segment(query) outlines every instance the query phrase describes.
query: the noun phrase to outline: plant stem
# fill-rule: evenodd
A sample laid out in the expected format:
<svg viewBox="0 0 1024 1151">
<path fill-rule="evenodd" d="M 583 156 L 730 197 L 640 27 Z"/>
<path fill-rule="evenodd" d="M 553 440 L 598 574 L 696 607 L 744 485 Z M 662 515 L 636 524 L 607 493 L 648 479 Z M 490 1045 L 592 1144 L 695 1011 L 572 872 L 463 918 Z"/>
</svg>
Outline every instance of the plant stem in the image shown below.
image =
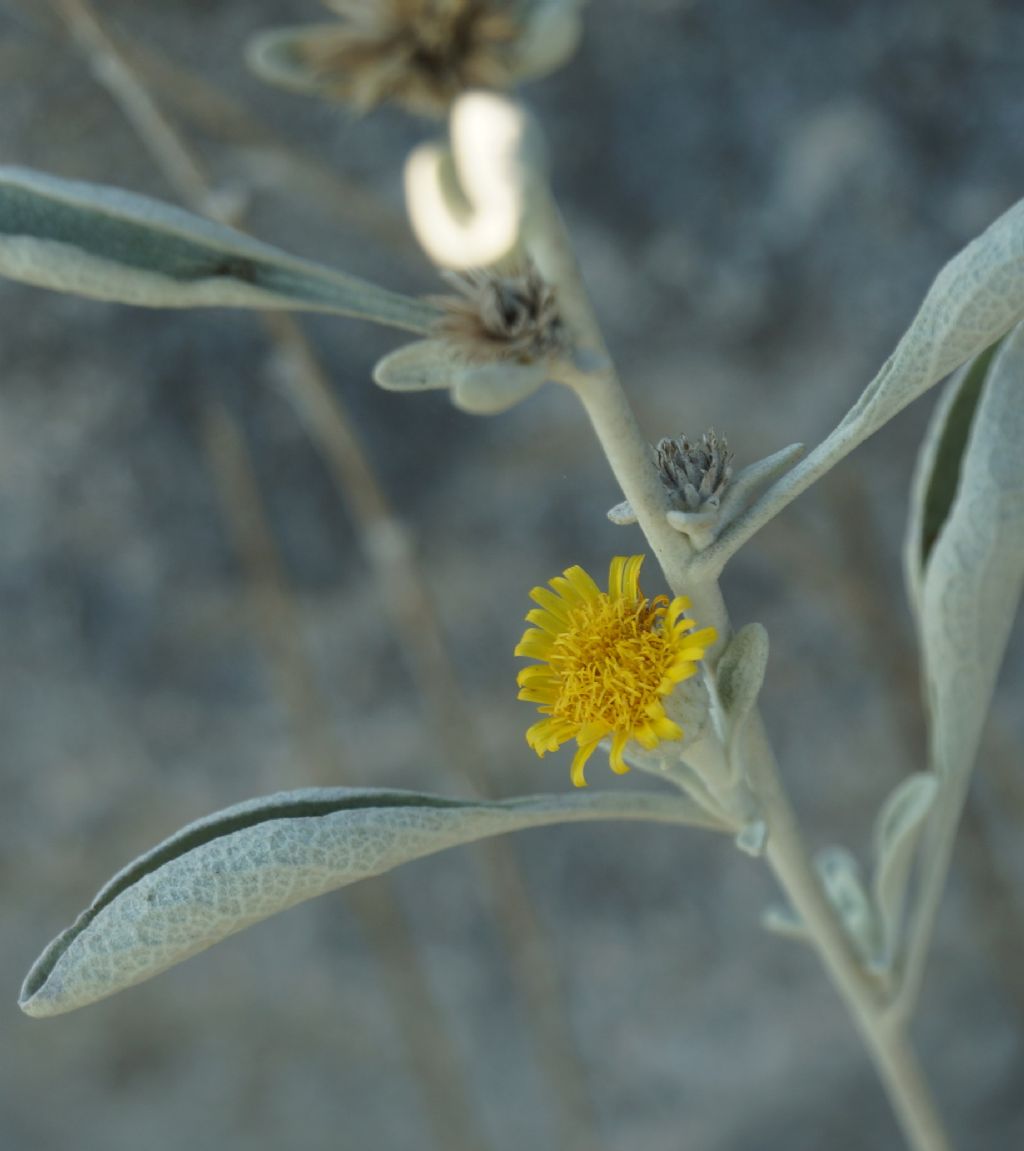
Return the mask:
<svg viewBox="0 0 1024 1151">
<path fill-rule="evenodd" d="M 866 1046 L 912 1151 L 950 1151 L 950 1144 L 925 1081 L 906 1039 L 903 1021 L 887 1014 L 881 990 L 863 967 L 809 860 L 796 817 L 786 794 L 759 714 L 755 708 L 740 733 L 738 755 L 760 805 L 760 814 L 768 828 L 767 861 L 809 933 L 811 940 Z M 722 646 L 729 633 L 728 616 L 713 569 L 695 584 L 689 562 L 694 553 L 691 543 L 667 524 L 668 497 L 656 472 L 651 454 L 607 353 L 562 221 L 545 187 L 531 189 L 528 241 L 538 244 L 537 263 L 555 285 L 568 323 L 578 338 L 577 364 L 560 378 L 577 391 L 611 467 L 674 593 L 690 595 L 698 621 L 718 627 Z M 589 373 L 585 368 L 592 358 L 599 365 Z M 717 653 L 708 655 L 712 668 Z"/>
<path fill-rule="evenodd" d="M 824 892 L 804 846 L 798 822 L 786 794 L 759 715 L 751 716 L 742 734 L 742 758 L 768 828 L 766 858 L 779 883 L 807 929 L 812 942 L 865 1043 L 909 1146 L 916 1151 L 950 1151 L 950 1145 L 929 1089 L 906 1038 L 904 1022 L 890 1014 L 880 988 L 865 971 Z"/>
</svg>

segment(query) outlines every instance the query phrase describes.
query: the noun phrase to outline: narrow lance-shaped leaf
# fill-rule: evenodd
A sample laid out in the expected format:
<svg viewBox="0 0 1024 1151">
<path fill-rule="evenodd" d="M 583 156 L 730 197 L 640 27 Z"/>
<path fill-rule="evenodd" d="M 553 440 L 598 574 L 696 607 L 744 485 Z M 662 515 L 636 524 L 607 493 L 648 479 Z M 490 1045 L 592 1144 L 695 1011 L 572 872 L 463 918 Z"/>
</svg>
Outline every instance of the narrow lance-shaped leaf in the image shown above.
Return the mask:
<svg viewBox="0 0 1024 1151">
<path fill-rule="evenodd" d="M 159 307 L 235 307 L 330 312 L 421 333 L 430 332 L 438 314 L 436 307 L 289 254 L 237 231 L 156 200 L 104 186 L 65 180 L 26 169 L 0 166 L 0 275 L 45 288 L 133 305 Z"/>
<path fill-rule="evenodd" d="M 905 549 L 907 576 L 920 639 L 929 728 L 929 763 L 939 787 L 923 836 L 920 887 L 909 920 L 897 1004 L 900 1017 L 908 1019 L 919 993 L 928 949 L 953 848 L 953 842 L 983 726 L 1024 581 L 1024 325 L 1020 324 L 1005 340 L 990 361 L 955 377 L 945 402 L 939 406 L 919 462 L 910 534 Z"/>
<path fill-rule="evenodd" d="M 151 977 L 236 932 L 300 902 L 442 850 L 502 833 L 557 823 L 615 819 L 644 820 L 718 828 L 714 818 L 687 798 L 676 794 L 625 792 L 540 796 L 495 802 L 451 800 L 413 792 L 348 789 L 305 789 L 248 801 L 190 824 L 121 871 L 100 892 L 89 908 L 45 950 L 26 978 L 19 1002 L 25 1013 L 43 1018 L 90 1004 Z"/>
<path fill-rule="evenodd" d="M 720 572 L 731 555 L 764 524 L 906 406 L 951 372 L 997 342 L 1024 317 L 1024 201 L 1019 201 L 944 266 L 930 288 L 916 316 L 883 367 L 835 429 L 808 456 L 774 484 L 749 510 L 737 518 L 715 543 L 691 561 L 695 578 Z"/>
<path fill-rule="evenodd" d="M 918 479 L 906 561 L 920 637 L 929 711 L 932 766 L 941 779 L 969 773 L 1024 581 L 1024 324 L 1013 331 L 988 364 L 962 374 L 953 384 L 957 396 L 940 409 L 923 455 L 925 473 Z"/>
</svg>

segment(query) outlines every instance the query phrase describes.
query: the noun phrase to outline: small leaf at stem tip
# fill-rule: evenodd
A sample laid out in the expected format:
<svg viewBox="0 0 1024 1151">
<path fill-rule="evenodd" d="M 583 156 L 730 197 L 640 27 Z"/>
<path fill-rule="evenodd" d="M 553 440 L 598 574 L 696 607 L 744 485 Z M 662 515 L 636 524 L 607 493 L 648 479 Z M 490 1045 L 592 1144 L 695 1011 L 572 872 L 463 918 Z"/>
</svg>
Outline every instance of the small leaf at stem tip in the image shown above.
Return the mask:
<svg viewBox="0 0 1024 1151">
<path fill-rule="evenodd" d="M 399 348 L 382 358 L 373 369 L 373 381 L 387 391 L 406 392 L 451 388 L 456 375 L 464 365 L 447 342 L 437 339 L 417 341 Z"/>
<path fill-rule="evenodd" d="M 90 1004 L 147 979 L 255 923 L 303 901 L 445 849 L 516 830 L 561 823 L 612 819 L 643 820 L 724 830 L 723 824 L 682 794 L 626 792 L 534 796 L 495 802 L 454 800 L 414 792 L 339 788 L 286 792 L 242 803 L 190 824 L 123 869 L 102 889 L 89 908 L 48 946 L 26 977 L 18 1004 L 35 1018 L 56 1015 Z"/>
<path fill-rule="evenodd" d="M 739 850 L 753 857 L 758 858 L 762 856 L 767 846 L 768 838 L 768 830 L 767 825 L 762 819 L 745 824 L 736 837 L 735 842 Z"/>
<path fill-rule="evenodd" d="M 762 928 L 774 934 L 800 942 L 811 943 L 811 936 L 802 919 L 786 905 L 774 904 L 765 908 L 761 916 L 761 924 Z"/>
<path fill-rule="evenodd" d="M 856 858 L 845 849 L 835 846 L 819 852 L 815 860 L 827 897 L 842 921 L 848 935 L 864 959 L 868 960 L 878 952 L 880 927 L 876 910 L 864 887 Z"/>
<path fill-rule="evenodd" d="M 454 379 L 452 399 L 455 406 L 471 414 L 488 415 L 504 412 L 530 396 L 546 382 L 548 375 L 546 363 L 520 364 L 500 361 L 486 364 L 464 365 Z"/>
<path fill-rule="evenodd" d="M 719 520 L 717 504 L 709 504 L 707 511 L 693 512 L 685 512 L 673 509 L 666 512 L 666 520 L 673 529 L 686 536 L 695 549 L 699 551 L 711 544 L 716 536 Z"/>
<path fill-rule="evenodd" d="M 635 524 L 637 521 L 637 517 L 629 500 L 625 500 L 608 510 L 607 517 L 613 524 L 624 526 Z"/>
<path fill-rule="evenodd" d="M 755 704 L 763 683 L 769 654 L 769 636 L 763 625 L 755 622 L 746 625 L 733 635 L 721 656 L 715 671 L 719 693 L 733 732 L 740 726 Z"/>
</svg>

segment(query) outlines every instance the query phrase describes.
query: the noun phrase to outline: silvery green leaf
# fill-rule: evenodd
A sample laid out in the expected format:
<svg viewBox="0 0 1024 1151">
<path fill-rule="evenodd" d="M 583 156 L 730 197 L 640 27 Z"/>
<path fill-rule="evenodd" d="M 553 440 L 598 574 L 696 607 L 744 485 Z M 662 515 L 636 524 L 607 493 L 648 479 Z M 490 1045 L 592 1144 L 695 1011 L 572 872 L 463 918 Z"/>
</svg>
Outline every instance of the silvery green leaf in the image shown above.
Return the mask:
<svg viewBox="0 0 1024 1151">
<path fill-rule="evenodd" d="M 629 500 L 625 500 L 608 509 L 607 517 L 615 525 L 626 526 L 637 523 L 637 516 Z"/>
<path fill-rule="evenodd" d="M 46 288 L 128 304 L 157 307 L 234 307 L 318 311 L 352 316 L 416 332 L 428 332 L 438 316 L 435 307 L 294 256 L 233 230 L 164 203 L 114 188 L 65 180 L 25 169 L 0 166 L 0 275 Z"/>
<path fill-rule="evenodd" d="M 324 45 L 338 39 L 342 25 L 336 24 L 310 24 L 272 29 L 256 34 L 245 45 L 246 62 L 255 75 L 265 82 L 307 95 L 329 95 L 332 87 L 330 78 L 325 78 L 323 70 L 312 66 L 309 62 L 314 55 L 309 49 L 322 49 Z"/>
<path fill-rule="evenodd" d="M 850 938 L 854 942 L 862 956 L 867 959 L 877 953 L 879 926 L 876 912 L 861 880 L 859 866 L 855 858 L 843 848 L 833 847 L 820 852 L 815 860 L 826 894 L 842 921 Z"/>
<path fill-rule="evenodd" d="M 907 549 L 920 555 L 916 593 L 911 591 L 917 613 L 930 723 L 931 766 L 941 780 L 969 774 L 1024 582 L 1024 326 L 1018 326 L 993 356 L 986 372 L 966 372 L 959 380 L 959 395 L 940 407 L 938 448 L 933 434 L 929 436 L 930 477 L 918 484 L 918 504 L 912 522 L 914 537 Z M 934 495 L 951 487 L 950 471 L 957 476 L 952 500 Z"/>
<path fill-rule="evenodd" d="M 760 623 L 750 623 L 741 628 L 730 640 L 718 663 L 716 670 L 718 690 L 723 706 L 730 720 L 731 730 L 735 732 L 754 705 L 763 684 L 769 651 L 769 639 L 766 629 Z"/>
<path fill-rule="evenodd" d="M 536 0 L 531 8 L 527 10 L 526 25 L 515 46 L 514 71 L 518 80 L 538 78 L 556 70 L 576 51 L 582 32 L 582 23 L 580 15 L 580 0 Z"/>
<path fill-rule="evenodd" d="M 929 773 L 917 773 L 902 781 L 890 795 L 881 809 L 874 826 L 874 851 L 875 861 L 872 888 L 874 903 L 880 918 L 881 952 L 879 958 L 882 965 L 888 969 L 895 961 L 903 918 L 907 889 L 916 852 L 938 789 L 937 777 Z"/>
<path fill-rule="evenodd" d="M 767 824 L 762 820 L 758 819 L 747 823 L 741 828 L 735 839 L 735 844 L 739 850 L 755 858 L 761 857 L 764 853 L 768 839 L 768 831 Z"/>
<path fill-rule="evenodd" d="M 409 392 L 448 388 L 454 405 L 473 414 L 497 414 L 510 408 L 536 391 L 549 378 L 545 363 L 523 364 L 508 359 L 479 363 L 466 361 L 465 355 L 454 345 L 442 339 L 419 340 L 400 348 L 384 357 L 376 366 L 373 374 L 375 382 L 388 391 Z"/>
<path fill-rule="evenodd" d="M 905 933 L 896 1010 L 899 1019 L 908 1020 L 917 1001 L 958 824 L 985 719 L 1024 581 L 1024 327 L 1018 324 L 992 356 L 957 375 L 934 416 L 919 463 L 905 556 L 905 569 L 920 642 L 929 731 L 929 764 L 939 786 L 921 844 L 920 881 Z"/>
<path fill-rule="evenodd" d="M 960 476 L 960 465 L 981 391 L 997 347 L 997 343 L 962 367 L 943 388 L 920 448 L 913 476 L 907 529 L 904 542 L 904 575 L 915 618 L 919 618 L 922 579 L 927 559 L 952 506 Z"/>
<path fill-rule="evenodd" d="M 487 363 L 465 365 L 455 376 L 451 400 L 460 410 L 479 415 L 497 414 L 511 408 L 537 391 L 548 379 L 547 366 L 543 363 L 522 364 L 511 361 L 497 361 Z"/>
<path fill-rule="evenodd" d="M 789 906 L 778 904 L 773 904 L 764 909 L 761 916 L 761 924 L 764 929 L 772 933 L 800 942 L 811 943 L 812 938 L 802 919 Z"/>
<path fill-rule="evenodd" d="M 376 365 L 373 372 L 373 380 L 386 391 L 407 392 L 451 388 L 455 374 L 463 366 L 454 355 L 450 345 L 442 340 L 432 339 L 417 341 L 399 348 L 382 358 Z"/>
<path fill-rule="evenodd" d="M 588 794 L 547 795 L 495 802 L 453 800 L 414 792 L 350 789 L 305 789 L 247 801 L 190 824 L 116 874 L 79 918 L 50 944 L 28 974 L 19 1001 L 24 1012 L 37 1017 L 56 1015 L 92 1003 L 155 975 L 236 932 L 300 902 L 442 850 L 506 832 L 559 823 L 619 819 L 689 824 L 709 828 L 721 826 L 695 803 L 680 795 L 621 791 Z"/>
<path fill-rule="evenodd" d="M 943 267 L 934 281 L 912 323 L 885 364 L 832 433 L 802 461 L 780 478 L 752 507 L 738 517 L 718 540 L 692 560 L 693 578 L 708 578 L 720 572 L 730 556 L 765 523 L 901 410 L 952 371 L 996 343 L 1024 318 L 1024 201 L 1018 202 Z"/>
<path fill-rule="evenodd" d="M 803 443 L 794 443 L 742 468 L 731 477 L 722 497 L 719 510 L 719 520 L 720 528 L 735 518 L 750 504 L 757 493 L 790 468 L 802 457 L 805 449 Z"/>
</svg>

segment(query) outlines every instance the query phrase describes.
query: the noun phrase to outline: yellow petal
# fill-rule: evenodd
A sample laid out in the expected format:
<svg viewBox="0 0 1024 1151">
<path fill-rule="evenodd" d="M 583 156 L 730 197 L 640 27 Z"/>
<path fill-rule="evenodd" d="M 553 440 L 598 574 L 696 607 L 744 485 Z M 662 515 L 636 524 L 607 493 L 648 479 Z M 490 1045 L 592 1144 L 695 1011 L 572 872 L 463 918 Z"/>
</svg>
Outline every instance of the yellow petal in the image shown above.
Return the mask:
<svg viewBox="0 0 1024 1151">
<path fill-rule="evenodd" d="M 565 601 L 551 590 L 541 587 L 536 587 L 530 593 L 530 597 L 544 609 L 557 618 L 567 622 L 569 618 L 569 609 Z"/>
<path fill-rule="evenodd" d="M 529 629 L 524 634 L 522 639 L 514 650 L 514 655 L 546 661 L 551 655 L 553 648 L 553 642 L 551 637 L 538 629 Z"/>
<path fill-rule="evenodd" d="M 557 636 L 565 632 L 567 626 L 565 622 L 546 610 L 538 608 L 530 610 L 525 618 L 530 623 L 553 636 Z"/>
<path fill-rule="evenodd" d="M 601 592 L 594 580 L 582 567 L 575 565 L 565 570 L 563 574 L 565 578 L 583 601 L 590 601 L 601 596 Z"/>
<path fill-rule="evenodd" d="M 612 771 L 619 775 L 627 773 L 630 769 L 629 765 L 623 760 L 623 752 L 628 739 L 628 733 L 617 733 L 614 737 L 610 753 L 610 764 Z"/>
<path fill-rule="evenodd" d="M 627 560 L 625 570 L 623 574 L 623 593 L 626 598 L 636 600 L 642 598 L 639 586 L 639 575 L 644 559 L 644 555 L 633 555 Z"/>
<path fill-rule="evenodd" d="M 713 627 L 706 627 L 687 636 L 687 646 L 698 646 L 702 648 L 706 648 L 712 646 L 717 640 L 717 630 Z"/>
<path fill-rule="evenodd" d="M 664 741 L 672 741 L 681 739 L 683 735 L 682 729 L 671 720 L 663 716 L 663 717 L 652 720 L 652 727 L 659 740 Z"/>
<path fill-rule="evenodd" d="M 554 689 L 548 689 L 528 688 L 524 687 L 519 690 L 517 700 L 547 705 L 549 706 L 554 704 L 557 698 L 557 691 Z"/>
<path fill-rule="evenodd" d="M 623 569 L 626 563 L 626 557 L 616 556 L 610 561 L 608 583 L 608 595 L 613 600 L 620 600 L 623 596 L 623 588 L 622 581 Z"/>
<path fill-rule="evenodd" d="M 587 783 L 584 773 L 585 765 L 598 746 L 598 741 L 587 744 L 581 744 L 574 756 L 571 767 L 571 777 L 573 784 L 577 787 L 586 787 Z"/>
</svg>

